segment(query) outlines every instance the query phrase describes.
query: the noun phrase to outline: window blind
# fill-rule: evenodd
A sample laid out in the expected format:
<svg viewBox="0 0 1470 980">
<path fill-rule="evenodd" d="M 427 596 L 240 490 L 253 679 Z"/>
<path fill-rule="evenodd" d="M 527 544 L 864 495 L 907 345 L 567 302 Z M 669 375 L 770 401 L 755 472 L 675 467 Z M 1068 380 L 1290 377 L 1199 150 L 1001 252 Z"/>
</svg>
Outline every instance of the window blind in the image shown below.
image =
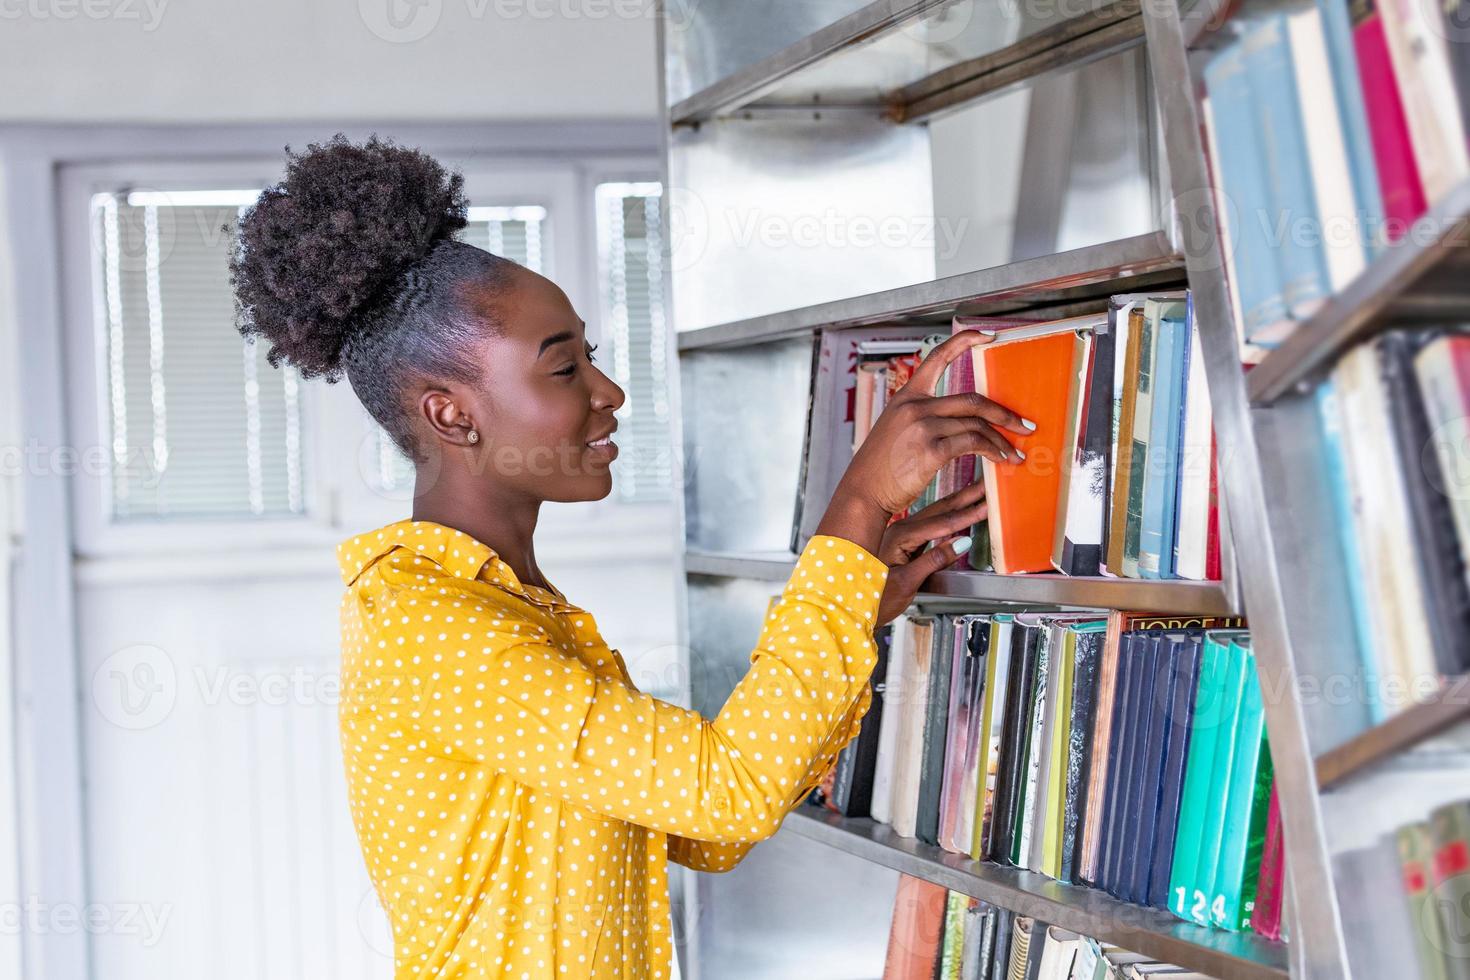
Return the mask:
<svg viewBox="0 0 1470 980">
<path fill-rule="evenodd" d="M 102 341 L 110 512 L 115 522 L 170 518 L 251 518 L 304 513 L 301 385 L 294 371 L 272 369 L 265 360 L 265 346 L 246 342 L 236 330 L 234 304 L 228 276 L 229 234 L 224 230 L 259 193 L 252 191 L 95 194 L 91 203 L 95 321 Z"/>
<path fill-rule="evenodd" d="M 674 467 L 669 424 L 670 402 L 667 368 L 667 342 L 660 215 L 661 189 L 657 182 L 603 183 L 596 188 L 599 279 L 605 333 L 611 347 L 611 364 L 603 366 L 628 395 L 619 413 L 619 456 L 615 463 L 615 493 L 625 502 L 658 502 L 670 500 Z"/>
</svg>

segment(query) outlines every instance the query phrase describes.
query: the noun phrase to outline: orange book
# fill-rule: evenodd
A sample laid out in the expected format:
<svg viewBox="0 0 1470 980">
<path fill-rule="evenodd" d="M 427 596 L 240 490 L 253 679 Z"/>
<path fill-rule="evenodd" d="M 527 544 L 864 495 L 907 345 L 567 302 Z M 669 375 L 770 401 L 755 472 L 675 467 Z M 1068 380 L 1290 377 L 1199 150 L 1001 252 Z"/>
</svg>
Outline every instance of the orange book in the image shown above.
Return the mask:
<svg viewBox="0 0 1470 980">
<path fill-rule="evenodd" d="M 976 390 L 1036 424 L 1036 430 L 1027 436 L 1006 435 L 1027 457 L 1019 464 L 982 461 L 989 502 L 989 522 L 993 566 L 998 573 L 1051 571 L 1052 544 L 1062 481 L 1068 478 L 1070 454 L 1065 447 L 1068 402 L 1076 348 L 1086 342 L 1074 329 L 1055 334 L 972 349 Z"/>
<path fill-rule="evenodd" d="M 932 980 L 939 957 L 943 936 L 948 890 L 942 886 L 907 875 L 901 875 L 895 901 L 891 930 L 885 961 L 883 980 Z"/>
</svg>

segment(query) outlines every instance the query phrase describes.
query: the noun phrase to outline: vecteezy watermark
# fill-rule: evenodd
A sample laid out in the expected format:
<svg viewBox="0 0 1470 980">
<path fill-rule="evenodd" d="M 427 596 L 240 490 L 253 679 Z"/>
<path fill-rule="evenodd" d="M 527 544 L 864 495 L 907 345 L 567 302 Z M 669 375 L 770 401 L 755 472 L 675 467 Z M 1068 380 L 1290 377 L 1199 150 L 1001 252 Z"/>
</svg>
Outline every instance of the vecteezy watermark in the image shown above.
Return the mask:
<svg viewBox="0 0 1470 980">
<path fill-rule="evenodd" d="M 152 728 L 166 719 L 173 710 L 178 694 L 177 673 L 172 659 L 161 647 L 145 644 L 137 644 L 118 650 L 103 660 L 92 676 L 92 698 L 99 712 L 111 723 L 121 728 L 137 731 Z"/>
<path fill-rule="evenodd" d="M 48 903 L 33 895 L 20 902 L 0 902 L 0 935 L 70 935 L 79 934 L 139 937 L 141 946 L 151 948 L 159 942 L 173 910 L 172 903 L 159 904 L 130 902 L 108 903 Z"/>
<path fill-rule="evenodd" d="M 79 19 L 138 24 L 145 33 L 155 31 L 160 24 L 169 0 L 0 0 L 0 20 L 73 21 Z"/>
<path fill-rule="evenodd" d="M 466 16 L 472 21 L 491 20 L 501 22 L 526 19 L 538 21 L 611 20 L 651 20 L 659 14 L 656 0 L 449 0 L 450 4 L 462 4 Z M 358 0 L 359 13 L 363 22 L 374 35 L 391 43 L 409 43 L 423 39 L 439 26 L 445 9 L 445 0 Z M 680 29 L 692 19 L 694 0 L 668 0 L 665 11 L 666 21 L 672 29 Z"/>
</svg>

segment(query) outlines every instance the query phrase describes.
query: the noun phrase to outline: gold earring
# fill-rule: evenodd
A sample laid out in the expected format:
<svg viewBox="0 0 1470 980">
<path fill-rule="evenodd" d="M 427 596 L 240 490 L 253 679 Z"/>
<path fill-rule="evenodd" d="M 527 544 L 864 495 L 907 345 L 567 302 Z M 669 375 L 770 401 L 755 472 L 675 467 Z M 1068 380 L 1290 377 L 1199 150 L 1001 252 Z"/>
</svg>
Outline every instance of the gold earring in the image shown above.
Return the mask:
<svg viewBox="0 0 1470 980">
<path fill-rule="evenodd" d="M 472 429 L 468 433 L 468 441 L 472 444 L 476 444 L 479 440 L 478 430 Z"/>
</svg>

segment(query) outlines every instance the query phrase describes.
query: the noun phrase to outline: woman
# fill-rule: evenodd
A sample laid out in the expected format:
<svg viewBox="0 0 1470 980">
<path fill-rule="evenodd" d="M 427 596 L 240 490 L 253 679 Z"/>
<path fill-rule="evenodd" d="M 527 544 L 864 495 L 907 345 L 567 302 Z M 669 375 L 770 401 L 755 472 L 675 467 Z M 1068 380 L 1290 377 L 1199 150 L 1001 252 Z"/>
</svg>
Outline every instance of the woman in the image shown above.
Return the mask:
<svg viewBox="0 0 1470 980">
<path fill-rule="evenodd" d="M 543 502 L 593 500 L 609 494 L 621 390 L 594 365 L 583 322 L 555 283 L 452 237 L 467 221 L 461 180 L 423 154 L 373 139 L 356 146 L 340 137 L 288 158 L 286 176 L 243 217 L 231 266 L 243 333 L 271 342 L 270 363 L 291 362 L 304 376 L 347 377 L 362 403 L 417 466 L 413 517 L 349 539 L 338 550 L 344 577 L 341 734 L 352 815 L 370 875 L 393 924 L 396 977 L 664 977 L 670 969 L 666 860 L 709 872 L 728 869 L 778 828 L 785 813 L 813 788 L 868 706 L 874 627 L 905 609 L 925 576 L 956 561 L 969 540 L 950 537 L 983 514 L 982 490 L 969 488 L 912 519 L 887 526 L 948 460 L 967 452 L 1005 460 L 1011 449 L 994 425 L 1026 434 L 1023 420 L 975 395 L 931 396 L 944 366 L 985 337 L 970 331 L 939 346 L 887 407 L 854 459 L 762 631 L 748 672 L 714 720 L 639 693 L 590 616 L 545 580 L 534 557 L 533 534 Z"/>
</svg>

